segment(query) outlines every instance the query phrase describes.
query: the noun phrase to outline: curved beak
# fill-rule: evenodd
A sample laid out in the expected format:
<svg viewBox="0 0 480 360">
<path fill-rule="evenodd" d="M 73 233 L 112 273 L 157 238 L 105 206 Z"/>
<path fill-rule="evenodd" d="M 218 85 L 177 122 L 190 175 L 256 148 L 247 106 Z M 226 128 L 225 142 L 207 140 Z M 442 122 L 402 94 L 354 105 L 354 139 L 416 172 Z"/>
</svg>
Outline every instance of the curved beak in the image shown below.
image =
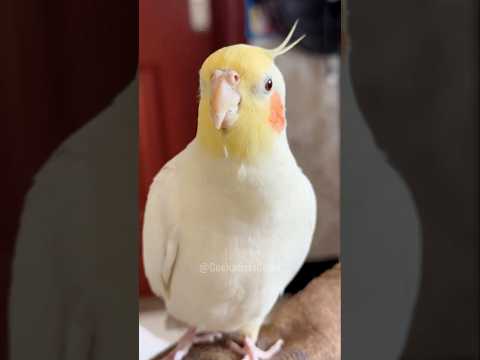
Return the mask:
<svg viewBox="0 0 480 360">
<path fill-rule="evenodd" d="M 231 127 L 237 119 L 238 115 L 238 110 L 241 98 L 238 91 L 238 87 L 240 80 L 238 73 L 232 70 L 216 70 L 212 76 L 211 81 L 212 96 L 211 97 L 211 114 L 212 120 L 216 129 L 225 129 Z"/>
</svg>

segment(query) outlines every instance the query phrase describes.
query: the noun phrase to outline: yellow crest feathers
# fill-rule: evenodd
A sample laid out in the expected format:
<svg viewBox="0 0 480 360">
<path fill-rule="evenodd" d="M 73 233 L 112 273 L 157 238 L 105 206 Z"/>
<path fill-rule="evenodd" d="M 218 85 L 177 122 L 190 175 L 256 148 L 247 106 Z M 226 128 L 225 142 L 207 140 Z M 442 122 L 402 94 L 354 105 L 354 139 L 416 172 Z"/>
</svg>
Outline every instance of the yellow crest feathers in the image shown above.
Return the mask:
<svg viewBox="0 0 480 360">
<path fill-rule="evenodd" d="M 305 33 L 292 43 L 288 45 L 288 43 L 290 40 L 298 24 L 298 19 L 297 19 L 290 30 L 287 36 L 281 44 L 275 48 L 266 50 L 269 55 L 273 58 L 274 58 L 283 54 L 284 54 L 290 50 L 306 37 Z"/>
</svg>

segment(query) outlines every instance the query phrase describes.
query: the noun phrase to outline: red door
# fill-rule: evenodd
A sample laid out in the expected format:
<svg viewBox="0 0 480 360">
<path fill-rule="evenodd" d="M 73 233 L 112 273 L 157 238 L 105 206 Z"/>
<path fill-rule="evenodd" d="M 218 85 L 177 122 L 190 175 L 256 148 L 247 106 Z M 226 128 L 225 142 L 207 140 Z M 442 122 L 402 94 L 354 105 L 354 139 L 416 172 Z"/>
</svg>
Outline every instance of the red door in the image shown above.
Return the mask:
<svg viewBox="0 0 480 360">
<path fill-rule="evenodd" d="M 139 67 L 140 92 L 139 97 L 140 120 L 139 127 L 140 145 L 139 194 L 140 224 L 142 224 L 144 207 L 148 188 L 154 176 L 165 163 L 183 149 L 195 137 L 197 111 L 198 71 L 203 61 L 213 50 L 231 43 L 244 42 L 244 3 L 240 0 L 170 0 L 166 1 L 150 0 L 140 0 L 139 15 L 139 50 L 140 54 Z M 140 293 L 147 296 L 150 292 L 143 270 L 143 263 L 140 258 Z"/>
</svg>

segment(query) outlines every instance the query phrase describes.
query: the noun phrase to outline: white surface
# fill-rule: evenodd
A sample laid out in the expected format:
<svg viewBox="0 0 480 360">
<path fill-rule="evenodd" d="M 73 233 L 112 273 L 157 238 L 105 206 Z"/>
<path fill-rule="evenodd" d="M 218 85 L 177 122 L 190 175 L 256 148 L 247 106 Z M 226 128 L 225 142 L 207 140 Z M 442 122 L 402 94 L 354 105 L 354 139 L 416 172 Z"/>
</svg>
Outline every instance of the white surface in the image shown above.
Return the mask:
<svg viewBox="0 0 480 360">
<path fill-rule="evenodd" d="M 152 358 L 163 350 L 169 346 L 169 342 L 158 337 L 153 334 L 148 330 L 141 325 L 139 325 L 139 360 L 148 360 Z"/>
<path fill-rule="evenodd" d="M 150 298 L 144 298 L 140 299 L 139 310 L 139 360 L 147 359 L 151 356 L 157 354 L 171 344 L 175 342 L 183 335 L 187 328 L 174 321 L 169 321 L 167 315 L 163 301 L 155 297 Z"/>
</svg>

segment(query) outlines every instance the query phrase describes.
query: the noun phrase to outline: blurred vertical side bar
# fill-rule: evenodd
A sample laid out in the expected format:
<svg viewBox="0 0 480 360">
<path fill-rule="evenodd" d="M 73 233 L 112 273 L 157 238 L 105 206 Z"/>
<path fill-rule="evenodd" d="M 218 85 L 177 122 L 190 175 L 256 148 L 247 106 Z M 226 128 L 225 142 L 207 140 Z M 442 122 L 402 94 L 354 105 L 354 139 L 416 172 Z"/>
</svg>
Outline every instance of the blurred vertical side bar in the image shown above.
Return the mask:
<svg viewBox="0 0 480 360">
<path fill-rule="evenodd" d="M 365 1 L 348 1 L 348 21 L 351 50 L 349 58 L 351 84 L 357 103 L 379 149 L 388 163 L 402 178 L 413 200 L 419 223 L 418 249 L 411 244 L 412 236 L 404 236 L 396 242 L 391 241 L 409 228 L 391 228 L 391 233 L 377 248 L 369 247 L 369 251 L 377 255 L 374 260 L 383 282 L 377 282 L 376 293 L 368 302 L 379 304 L 368 315 L 369 329 L 361 321 L 354 331 L 344 326 L 349 335 L 344 337 L 344 344 L 358 343 L 358 347 L 371 359 L 388 357 L 376 357 L 361 338 L 381 316 L 379 299 L 394 282 L 393 290 L 403 287 L 418 266 L 418 282 L 406 338 L 398 358 L 406 360 L 417 359 L 479 359 L 478 292 L 478 26 L 478 1 L 421 2 L 410 0 L 389 2 Z M 351 310 L 351 317 L 359 313 L 358 288 L 354 292 L 357 274 L 364 273 L 373 263 L 366 258 L 353 267 L 356 252 L 351 251 L 352 262 L 344 261 L 343 283 L 349 293 L 343 291 L 345 308 Z M 354 249 L 355 234 L 348 233 L 347 223 L 343 223 L 342 252 Z M 388 304 L 388 317 L 405 307 L 405 302 L 400 298 Z M 369 336 L 375 343 L 374 349 L 391 346 L 394 337 L 381 338 Z M 397 213 L 402 207 L 396 200 L 382 206 L 383 213 Z M 385 256 L 401 244 L 406 251 L 402 254 L 395 252 L 397 261 L 384 262 Z M 381 328 L 382 334 L 398 329 L 398 322 L 392 321 Z M 358 216 L 353 208 L 344 207 L 341 222 L 347 214 Z M 349 347 L 349 359 L 364 358 Z M 417 267 L 412 260 L 417 251 L 420 256 Z M 343 177 L 341 182 L 352 184 L 353 178 Z M 396 277 L 388 276 L 390 270 L 396 267 Z M 353 155 L 344 159 L 345 166 L 353 160 Z M 375 228 L 385 224 L 376 217 Z M 348 139 L 341 150 L 350 149 Z M 363 241 L 361 250 L 370 245 Z M 364 167 L 364 172 L 373 171 Z"/>
<path fill-rule="evenodd" d="M 39 171 L 55 149 L 70 135 L 84 125 L 109 104 L 112 100 L 135 76 L 137 57 L 137 23 L 136 0 L 95 2 L 89 1 L 80 2 L 7 0 L 2 3 L 0 10 L 0 66 L 3 71 L 0 83 L 0 109 L 3 127 L 0 155 L 2 167 L 1 185 L 3 209 L 0 230 L 0 359 L 8 359 L 7 343 L 8 339 L 6 317 L 9 294 L 12 283 L 12 262 L 25 195 L 34 182 L 33 176 Z M 49 295 L 45 289 L 43 296 Z M 39 287 L 40 282 L 34 278 Z"/>
</svg>

